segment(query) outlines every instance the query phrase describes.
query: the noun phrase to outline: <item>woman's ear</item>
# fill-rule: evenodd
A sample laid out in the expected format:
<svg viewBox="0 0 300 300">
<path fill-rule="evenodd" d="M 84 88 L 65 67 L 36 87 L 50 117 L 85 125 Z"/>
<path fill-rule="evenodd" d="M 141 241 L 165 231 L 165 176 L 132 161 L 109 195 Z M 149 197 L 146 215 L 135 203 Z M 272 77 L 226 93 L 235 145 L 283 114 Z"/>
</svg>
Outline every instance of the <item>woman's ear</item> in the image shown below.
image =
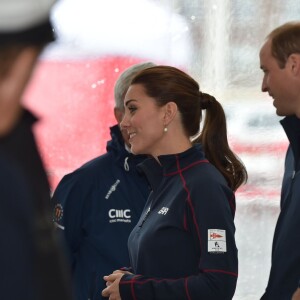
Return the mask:
<svg viewBox="0 0 300 300">
<path fill-rule="evenodd" d="M 168 125 L 175 117 L 177 115 L 178 109 L 177 104 L 174 102 L 168 102 L 165 106 L 164 124 L 164 125 Z"/>
</svg>

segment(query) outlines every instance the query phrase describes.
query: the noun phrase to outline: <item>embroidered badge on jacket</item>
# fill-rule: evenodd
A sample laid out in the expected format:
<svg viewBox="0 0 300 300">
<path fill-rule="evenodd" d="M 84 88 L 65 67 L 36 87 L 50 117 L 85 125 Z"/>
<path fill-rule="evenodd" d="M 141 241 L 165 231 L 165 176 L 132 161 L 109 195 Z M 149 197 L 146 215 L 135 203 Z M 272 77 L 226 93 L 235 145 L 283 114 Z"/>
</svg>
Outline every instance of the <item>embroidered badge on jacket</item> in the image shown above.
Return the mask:
<svg viewBox="0 0 300 300">
<path fill-rule="evenodd" d="M 58 222 L 62 219 L 63 215 L 63 209 L 62 205 L 58 203 L 58 204 L 55 205 L 53 212 L 53 220 L 54 222 Z"/>
<path fill-rule="evenodd" d="M 217 254 L 221 254 L 227 252 L 226 241 L 226 232 L 225 230 L 217 229 L 208 229 L 208 252 L 210 253 Z"/>
</svg>

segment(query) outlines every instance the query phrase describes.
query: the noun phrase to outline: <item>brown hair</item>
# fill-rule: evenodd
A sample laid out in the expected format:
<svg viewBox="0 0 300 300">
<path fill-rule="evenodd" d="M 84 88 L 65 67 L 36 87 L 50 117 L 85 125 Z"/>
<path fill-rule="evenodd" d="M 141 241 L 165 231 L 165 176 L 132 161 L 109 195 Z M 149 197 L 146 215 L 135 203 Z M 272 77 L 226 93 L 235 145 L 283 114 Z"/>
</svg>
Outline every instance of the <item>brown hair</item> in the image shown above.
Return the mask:
<svg viewBox="0 0 300 300">
<path fill-rule="evenodd" d="M 162 106 L 171 101 L 176 103 L 181 114 L 182 123 L 186 133 L 190 137 L 196 136 L 199 133 L 202 116 L 202 109 L 206 109 L 205 120 L 203 128 L 198 138 L 193 141 L 193 143 L 201 143 L 204 149 L 207 158 L 223 175 L 232 189 L 235 190 L 243 183 L 247 181 L 247 172 L 244 165 L 231 150 L 228 144 L 225 114 L 221 105 L 214 97 L 200 92 L 198 83 L 192 78 L 181 70 L 168 66 L 155 66 L 142 71 L 132 80 L 132 84 L 142 84 L 147 94 L 156 100 L 158 106 Z"/>
<path fill-rule="evenodd" d="M 271 39 L 271 50 L 272 54 L 277 61 L 280 68 L 284 68 L 287 60 L 290 55 L 294 53 L 300 54 L 300 22 L 290 22 L 285 24 L 275 29 L 269 34 L 267 38 Z"/>
</svg>

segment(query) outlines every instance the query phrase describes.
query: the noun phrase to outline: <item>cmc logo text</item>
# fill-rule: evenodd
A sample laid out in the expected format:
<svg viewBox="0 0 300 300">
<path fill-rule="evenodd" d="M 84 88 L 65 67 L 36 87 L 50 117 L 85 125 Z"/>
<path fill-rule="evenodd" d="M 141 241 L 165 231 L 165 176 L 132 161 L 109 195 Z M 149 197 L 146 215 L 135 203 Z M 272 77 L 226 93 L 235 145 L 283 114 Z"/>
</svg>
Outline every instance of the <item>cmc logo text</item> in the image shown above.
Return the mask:
<svg viewBox="0 0 300 300">
<path fill-rule="evenodd" d="M 114 209 L 110 209 L 108 214 L 111 219 L 118 218 L 124 218 L 128 219 L 131 218 L 130 210 L 129 209 L 121 210 Z"/>
</svg>

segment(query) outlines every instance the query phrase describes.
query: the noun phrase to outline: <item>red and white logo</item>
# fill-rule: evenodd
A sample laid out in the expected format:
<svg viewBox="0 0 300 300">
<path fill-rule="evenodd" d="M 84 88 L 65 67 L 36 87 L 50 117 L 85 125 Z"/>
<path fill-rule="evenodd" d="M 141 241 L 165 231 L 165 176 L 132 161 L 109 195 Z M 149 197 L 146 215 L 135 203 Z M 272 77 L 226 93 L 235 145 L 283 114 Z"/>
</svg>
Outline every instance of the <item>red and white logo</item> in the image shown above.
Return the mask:
<svg viewBox="0 0 300 300">
<path fill-rule="evenodd" d="M 227 252 L 226 241 L 226 232 L 225 230 L 217 229 L 208 229 L 208 252 L 211 253 L 222 253 Z"/>
</svg>

